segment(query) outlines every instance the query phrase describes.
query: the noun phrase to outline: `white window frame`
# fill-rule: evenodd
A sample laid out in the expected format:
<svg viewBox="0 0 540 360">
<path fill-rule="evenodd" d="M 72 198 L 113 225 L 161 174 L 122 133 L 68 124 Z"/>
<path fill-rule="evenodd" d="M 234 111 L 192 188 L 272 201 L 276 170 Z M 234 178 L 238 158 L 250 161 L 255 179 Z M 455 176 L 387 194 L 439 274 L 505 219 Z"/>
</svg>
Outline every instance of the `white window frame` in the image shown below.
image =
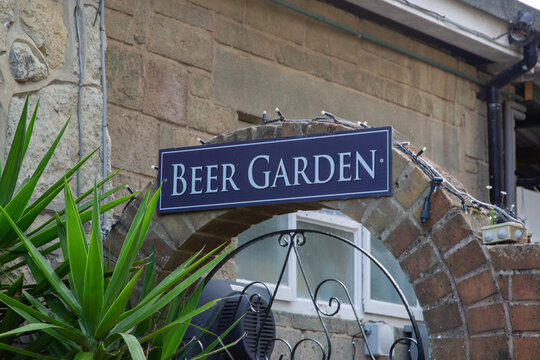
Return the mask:
<svg viewBox="0 0 540 360">
<path fill-rule="evenodd" d="M 364 314 L 372 314 L 407 319 L 408 315 L 403 305 L 370 299 L 370 260 L 363 256 L 360 251 L 354 251 L 354 263 L 353 268 L 355 281 L 354 294 L 351 294 L 357 315 L 362 318 Z M 298 220 L 346 231 L 353 233 L 354 244 L 370 252 L 371 236 L 368 230 L 359 223 L 351 219 L 341 216 L 336 216 L 326 213 L 315 211 L 299 211 L 287 215 L 288 228 L 296 230 Z M 295 254 L 290 255 L 287 268 L 289 285 L 280 284 L 273 307 L 274 309 L 293 313 L 309 315 L 317 315 L 310 299 L 297 297 L 297 269 Z M 341 299 L 341 310 L 336 316 L 345 319 L 354 319 L 354 313 L 346 299 Z M 422 310 L 419 306 L 411 307 L 417 320 L 423 320 Z M 318 305 L 326 313 L 334 308 L 329 308 L 328 303 L 320 301 Z M 253 280 L 237 279 L 238 283 L 249 284 Z M 275 289 L 275 284 L 266 283 L 272 293 Z"/>
</svg>

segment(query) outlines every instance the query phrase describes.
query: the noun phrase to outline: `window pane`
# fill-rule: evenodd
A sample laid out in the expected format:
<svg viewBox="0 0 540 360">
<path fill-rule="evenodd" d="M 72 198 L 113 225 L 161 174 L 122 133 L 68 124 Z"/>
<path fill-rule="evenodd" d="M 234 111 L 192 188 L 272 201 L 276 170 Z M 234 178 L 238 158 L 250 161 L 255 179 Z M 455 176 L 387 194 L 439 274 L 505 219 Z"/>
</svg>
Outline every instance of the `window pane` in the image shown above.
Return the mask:
<svg viewBox="0 0 540 360">
<path fill-rule="evenodd" d="M 306 236 L 306 245 L 298 247 L 301 260 L 312 292 L 314 293 L 317 286 L 325 279 L 337 279 L 344 283 L 352 299 L 354 300 L 354 283 L 353 279 L 354 267 L 354 250 L 351 246 L 330 237 L 317 234 L 308 233 Z M 342 287 L 334 282 L 329 282 L 322 286 L 318 296 L 318 300 L 328 301 L 333 296 L 338 297 L 344 305 L 347 303 L 347 297 Z M 332 228 L 328 226 L 314 224 L 299 220 L 297 223 L 297 228 L 302 229 L 308 229 L 331 233 L 354 242 L 354 236 L 353 232 Z M 304 280 L 299 267 L 297 264 L 297 285 L 298 297 L 309 298 L 309 294 Z"/>
<path fill-rule="evenodd" d="M 256 280 L 271 283 L 276 283 L 278 279 L 286 254 L 287 249 L 278 245 L 278 235 L 261 241 L 256 244 L 245 249 L 236 256 L 236 268 L 240 278 L 248 280 Z M 288 229 L 288 219 L 287 215 L 280 215 L 251 227 L 238 236 L 238 246 L 239 246 L 259 236 L 275 231 Z M 286 270 L 282 282 L 283 285 L 289 285 L 288 273 Z"/>
<path fill-rule="evenodd" d="M 371 236 L 371 254 L 387 269 L 398 284 L 410 305 L 415 307 L 418 303 L 413 288 L 399 264 L 392 254 L 386 249 L 381 241 Z M 370 281 L 371 299 L 400 304 L 402 304 L 401 299 L 394 288 L 384 274 L 374 263 L 370 261 L 371 277 Z"/>
</svg>

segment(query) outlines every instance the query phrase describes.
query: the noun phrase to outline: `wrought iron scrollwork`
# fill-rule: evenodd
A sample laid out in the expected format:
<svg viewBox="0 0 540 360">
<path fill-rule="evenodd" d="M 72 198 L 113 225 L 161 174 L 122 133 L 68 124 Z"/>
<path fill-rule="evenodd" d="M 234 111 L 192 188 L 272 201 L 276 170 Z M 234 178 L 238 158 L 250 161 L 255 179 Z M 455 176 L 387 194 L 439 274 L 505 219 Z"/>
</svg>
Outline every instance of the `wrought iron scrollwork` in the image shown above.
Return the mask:
<svg viewBox="0 0 540 360">
<path fill-rule="evenodd" d="M 265 240 L 277 237 L 277 242 L 279 246 L 287 250 L 277 278 L 272 290 L 264 283 L 260 281 L 254 281 L 244 286 L 239 296 L 248 298 L 250 311 L 260 317 L 263 325 L 267 320 L 279 288 L 282 284 L 284 275 L 292 253 L 295 258 L 302 280 L 305 284 L 308 294 L 325 336 L 326 344 L 312 338 L 304 338 L 292 345 L 284 339 L 276 337 L 265 343 L 261 343 L 262 325 L 257 331 L 256 340 L 256 346 L 265 346 L 261 353 L 257 350 L 257 354 L 267 354 L 269 346 L 278 343 L 282 343 L 287 353 L 274 355 L 281 360 L 294 360 L 299 348 L 309 343 L 321 352 L 321 360 L 331 360 L 332 354 L 332 345 L 329 333 L 326 325 L 325 318 L 334 317 L 339 314 L 343 306 L 343 301 L 335 295 L 329 296 L 327 309 L 322 308 L 320 294 L 323 287 L 335 284 L 342 288 L 345 295 L 345 303 L 350 306 L 354 315 L 354 319 L 360 330 L 352 337 L 353 353 L 353 360 L 356 352 L 356 344 L 355 339 L 361 337 L 366 345 L 368 343 L 365 328 L 356 311 L 353 300 L 345 283 L 337 279 L 329 278 L 322 280 L 314 289 L 309 282 L 299 251 L 299 247 L 309 246 L 308 234 L 327 236 L 333 240 L 343 243 L 362 253 L 364 257 L 376 265 L 390 282 L 399 296 L 406 310 L 412 325 L 414 338 L 410 337 L 399 338 L 391 346 L 389 356 L 391 360 L 395 349 L 399 343 L 406 342 L 415 344 L 418 351 L 418 360 L 425 360 L 424 350 L 418 325 L 411 308 L 399 286 L 385 267 L 367 251 L 348 240 L 336 235 L 316 230 L 301 229 L 272 232 L 255 238 L 237 247 L 214 268 L 203 281 L 206 285 L 224 264 L 248 247 Z M 247 296 L 250 290 L 255 287 L 262 288 L 266 295 L 256 292 Z M 265 307 L 256 306 L 263 298 L 268 299 L 268 303 Z M 367 348 L 371 359 L 375 359 L 368 344 Z M 266 355 L 263 359 L 269 359 Z"/>
</svg>

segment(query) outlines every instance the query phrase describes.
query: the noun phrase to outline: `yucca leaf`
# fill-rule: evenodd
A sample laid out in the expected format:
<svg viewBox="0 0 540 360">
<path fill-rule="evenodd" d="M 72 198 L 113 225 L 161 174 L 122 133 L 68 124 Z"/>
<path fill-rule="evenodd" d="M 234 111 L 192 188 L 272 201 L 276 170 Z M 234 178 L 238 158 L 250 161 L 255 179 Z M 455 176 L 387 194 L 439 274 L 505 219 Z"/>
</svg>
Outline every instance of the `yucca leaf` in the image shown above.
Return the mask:
<svg viewBox="0 0 540 360">
<path fill-rule="evenodd" d="M 143 350 L 139 342 L 136 337 L 130 334 L 122 333 L 120 333 L 126 344 L 127 344 L 130 355 L 133 360 L 146 360 Z"/>
<path fill-rule="evenodd" d="M 112 303 L 123 287 L 129 277 L 129 270 L 139 249 L 136 245 L 138 235 L 139 235 L 143 219 L 150 195 L 149 191 L 145 196 L 138 209 L 126 236 L 118 257 L 112 276 L 105 292 L 104 306 L 107 307 Z"/>
<path fill-rule="evenodd" d="M 51 285 L 47 279 L 35 285 L 30 291 L 31 295 L 38 296 L 39 294 L 43 294 L 46 290 L 51 288 Z M 63 278 L 68 274 L 69 270 L 69 263 L 66 261 L 58 266 L 55 270 L 55 271 L 57 275 L 61 280 Z"/>
<path fill-rule="evenodd" d="M 94 185 L 94 198 L 92 222 L 92 227 L 84 280 L 83 305 L 83 310 L 88 327 L 88 332 L 93 335 L 98 326 L 102 310 L 104 291 L 102 238 L 99 218 L 100 214 L 100 207 L 97 188 Z"/>
<path fill-rule="evenodd" d="M 63 177 L 58 180 L 41 195 L 30 207 L 25 210 L 25 212 L 31 211 L 32 207 L 37 203 L 40 203 L 43 199 L 49 197 L 50 193 L 56 191 L 57 186 L 63 187 L 66 179 L 70 179 L 75 172 L 94 154 L 100 149 L 98 147 L 86 156 L 73 167 L 64 174 Z"/>
<path fill-rule="evenodd" d="M 13 353 L 18 354 L 19 354 L 32 358 L 36 359 L 51 360 L 57 360 L 57 358 L 42 354 L 38 353 L 31 352 L 20 348 L 19 347 L 11 346 L 6 344 L 0 343 L 0 349 L 6 350 Z"/>
<path fill-rule="evenodd" d="M 85 192 L 75 199 L 75 201 L 78 205 L 78 211 L 82 212 L 88 209 L 92 206 L 92 200 L 86 202 L 82 204 L 79 203 L 93 192 L 93 188 L 91 188 Z M 100 201 L 102 201 L 125 187 L 125 183 L 112 189 L 100 195 Z M 54 218 L 51 217 L 46 221 L 38 227 L 30 232 L 31 235 L 38 232 L 42 229 L 46 227 L 53 222 L 54 222 Z M 97 183 L 97 189 L 120 171 L 118 170 L 112 173 L 104 179 Z M 63 209 L 57 213 L 61 217 L 65 214 L 65 209 Z M 63 182 L 58 188 L 57 193 L 63 188 Z M 27 216 L 27 211 L 25 211 L 24 216 Z M 71 178 L 66 181 L 70 182 Z M 46 202 L 46 199 L 42 201 Z"/>
<path fill-rule="evenodd" d="M 73 359 L 76 360 L 93 360 L 94 358 L 92 353 L 86 352 L 78 352 Z"/>
<path fill-rule="evenodd" d="M 24 158 L 30 142 L 31 136 L 32 136 L 38 109 L 39 107 L 40 100 L 38 99 L 34 108 L 34 110 L 32 116 L 28 125 L 26 129 L 26 133 L 24 146 L 23 151 L 23 158 Z"/>
<path fill-rule="evenodd" d="M 37 234 L 30 235 L 29 238 L 33 245 L 37 247 L 42 246 L 58 237 L 58 232 L 56 226 L 45 229 Z M 24 245 L 20 244 L 15 246 L 8 250 L 0 256 L 0 264 L 4 264 L 15 259 L 20 256 L 25 249 Z M 121 204 L 137 195 L 135 194 L 130 194 L 106 203 L 101 206 L 101 213 L 105 212 Z M 87 222 L 91 217 L 91 209 L 80 214 L 81 222 Z"/>
<path fill-rule="evenodd" d="M 67 245 L 70 264 L 70 270 L 72 277 L 74 289 L 80 303 L 82 303 L 83 298 L 85 274 L 87 258 L 87 246 L 88 246 L 82 225 L 69 185 L 65 182 L 64 189 L 64 193 L 66 208 L 66 225 Z"/>
<path fill-rule="evenodd" d="M 202 276 L 226 256 L 229 252 L 224 252 L 201 267 L 168 292 L 155 301 L 148 302 L 147 304 L 130 313 L 130 315 L 126 317 L 121 317 L 121 319 L 115 327 L 110 332 L 123 332 L 131 328 L 171 302 L 184 291 L 199 280 Z"/>
<path fill-rule="evenodd" d="M 174 354 L 175 354 L 184 336 L 192 317 L 185 320 L 187 324 L 180 324 L 171 330 L 166 334 L 164 344 L 163 342 L 162 359 Z M 187 303 L 181 310 L 177 308 L 174 312 L 173 319 L 170 321 L 166 321 L 166 324 L 174 323 L 175 320 L 185 316 L 186 314 L 189 315 L 197 309 L 197 306 L 203 287 L 199 286 L 195 293 L 191 295 Z M 170 312 L 173 307 L 171 306 Z M 180 300 L 180 297 L 176 298 Z"/>
<path fill-rule="evenodd" d="M 71 309 L 77 316 L 81 316 L 81 309 L 79 304 L 71 292 L 63 283 L 49 264 L 27 237 L 18 229 L 16 225 L 2 207 L 0 207 L 0 211 L 5 214 L 12 228 L 16 231 L 27 250 L 42 272 L 62 299 Z"/>
<path fill-rule="evenodd" d="M 155 253 L 153 245 L 149 259 L 148 264 L 146 267 L 141 293 L 139 299 L 139 303 L 155 286 L 156 273 L 155 258 Z M 138 324 L 134 332 L 135 335 L 141 335 L 149 331 L 152 323 L 152 319 L 150 318 Z"/>
<path fill-rule="evenodd" d="M 138 279 L 142 273 L 143 269 L 142 267 L 122 290 L 118 296 L 102 318 L 96 332 L 96 338 L 100 338 L 107 332 L 116 324 L 117 320 L 123 311 L 132 293 Z"/>
<path fill-rule="evenodd" d="M 4 207 L 8 203 L 12 196 L 16 186 L 23 160 L 26 134 L 26 124 L 28 108 L 28 96 L 26 98 L 17 128 L 10 149 L 2 175 L 0 179 L 0 206 Z"/>
</svg>

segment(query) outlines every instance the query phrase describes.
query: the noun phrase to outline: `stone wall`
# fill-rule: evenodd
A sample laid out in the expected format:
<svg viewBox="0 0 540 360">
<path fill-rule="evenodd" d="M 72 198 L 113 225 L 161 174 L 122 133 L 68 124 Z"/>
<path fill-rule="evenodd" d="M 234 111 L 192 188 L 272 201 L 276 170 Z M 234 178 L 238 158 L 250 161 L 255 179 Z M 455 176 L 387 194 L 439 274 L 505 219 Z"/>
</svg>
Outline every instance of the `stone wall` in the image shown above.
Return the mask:
<svg viewBox="0 0 540 360">
<path fill-rule="evenodd" d="M 75 0 L 66 1 L 48 0 L 5 0 L 0 3 L 0 135 L 0 158 L 3 163 L 13 136 L 26 96 L 29 95 L 30 108 L 33 109 L 39 98 L 40 104 L 33 135 L 26 157 L 21 178 L 31 174 L 37 165 L 37 160 L 43 156 L 67 119 L 72 116 L 67 130 L 37 189 L 37 193 L 42 192 L 48 185 L 57 180 L 79 160 L 79 137 L 77 113 L 79 73 L 78 56 L 78 44 L 75 25 Z M 83 157 L 101 145 L 102 89 L 101 83 L 99 21 L 94 25 L 98 4 L 97 0 L 82 0 L 79 20 L 82 56 L 81 119 Z M 94 177 L 101 178 L 101 161 L 97 154 L 81 169 L 81 190 L 93 185 Z M 53 208 L 63 203 L 52 203 Z M 76 181 L 71 182 L 74 190 Z"/>
<path fill-rule="evenodd" d="M 486 124 L 485 104 L 476 99 L 477 85 L 424 63 L 311 19 L 266 0 L 107 0 L 106 22 L 108 41 L 107 61 L 110 92 L 109 124 L 113 140 L 111 159 L 113 167 L 126 169 L 119 181 L 127 180 L 138 190 L 157 176 L 151 165 L 157 165 L 158 148 L 198 145 L 197 138 L 207 139 L 259 121 L 262 112 L 267 109 L 271 118 L 277 117 L 272 110 L 278 106 L 288 118 L 316 117 L 322 109 L 353 121 L 366 121 L 371 125 L 392 125 L 398 134 L 397 139 L 410 140 L 417 149 L 427 145 L 427 156 L 451 172 L 476 196 L 484 198 L 487 180 Z M 476 77 L 483 76 L 477 69 L 444 51 L 370 21 L 359 18 L 320 1 L 292 0 L 293 4 L 357 30 L 362 31 Z"/>
</svg>

